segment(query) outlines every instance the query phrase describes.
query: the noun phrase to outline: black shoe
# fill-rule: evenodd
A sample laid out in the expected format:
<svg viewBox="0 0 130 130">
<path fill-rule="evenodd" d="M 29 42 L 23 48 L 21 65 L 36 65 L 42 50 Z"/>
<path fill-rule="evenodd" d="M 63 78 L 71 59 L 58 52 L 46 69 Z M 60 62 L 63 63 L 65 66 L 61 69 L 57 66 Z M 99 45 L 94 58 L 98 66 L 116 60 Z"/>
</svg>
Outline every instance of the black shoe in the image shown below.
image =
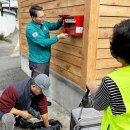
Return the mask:
<svg viewBox="0 0 130 130">
<path fill-rule="evenodd" d="M 48 106 L 51 106 L 52 104 L 49 100 L 48 102 Z"/>
</svg>

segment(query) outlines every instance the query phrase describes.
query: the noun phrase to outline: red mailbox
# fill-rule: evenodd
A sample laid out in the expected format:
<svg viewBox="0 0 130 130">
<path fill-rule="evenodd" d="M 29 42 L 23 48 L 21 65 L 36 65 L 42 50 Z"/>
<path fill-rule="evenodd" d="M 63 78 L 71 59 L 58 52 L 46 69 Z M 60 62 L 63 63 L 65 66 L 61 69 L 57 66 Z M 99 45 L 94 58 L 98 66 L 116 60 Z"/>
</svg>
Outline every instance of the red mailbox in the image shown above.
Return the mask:
<svg viewBox="0 0 130 130">
<path fill-rule="evenodd" d="M 64 15 L 60 16 L 63 17 L 64 21 L 64 32 L 68 34 L 68 35 L 77 36 L 82 36 L 83 32 L 83 26 L 84 16 L 75 16 Z"/>
</svg>

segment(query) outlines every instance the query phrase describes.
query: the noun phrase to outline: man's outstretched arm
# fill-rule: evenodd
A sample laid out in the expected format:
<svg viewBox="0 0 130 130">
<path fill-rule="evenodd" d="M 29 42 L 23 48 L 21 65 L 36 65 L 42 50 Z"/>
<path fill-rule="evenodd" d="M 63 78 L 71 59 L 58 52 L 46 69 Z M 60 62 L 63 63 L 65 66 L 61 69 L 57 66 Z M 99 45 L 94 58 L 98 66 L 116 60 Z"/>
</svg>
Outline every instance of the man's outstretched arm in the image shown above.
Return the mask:
<svg viewBox="0 0 130 130">
<path fill-rule="evenodd" d="M 17 108 L 12 108 L 10 112 L 8 113 L 11 113 L 15 115 L 18 115 L 24 118 L 25 119 L 29 119 L 33 117 L 32 115 L 27 112 L 29 111 L 25 111 L 24 109 L 24 111 L 16 109 Z"/>
</svg>

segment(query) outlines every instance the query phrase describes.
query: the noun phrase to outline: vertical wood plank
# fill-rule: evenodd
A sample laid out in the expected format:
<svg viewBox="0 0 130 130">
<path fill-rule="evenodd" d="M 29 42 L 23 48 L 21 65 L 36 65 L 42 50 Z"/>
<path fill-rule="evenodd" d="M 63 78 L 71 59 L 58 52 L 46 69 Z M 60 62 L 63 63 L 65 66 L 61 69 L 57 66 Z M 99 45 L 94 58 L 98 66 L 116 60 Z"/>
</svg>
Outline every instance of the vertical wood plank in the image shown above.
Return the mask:
<svg viewBox="0 0 130 130">
<path fill-rule="evenodd" d="M 84 23 L 84 32 L 83 41 L 82 58 L 82 62 L 81 79 L 81 87 L 85 89 L 86 83 L 91 80 L 95 80 L 96 61 L 97 42 L 98 38 L 97 39 L 98 29 L 98 24 L 99 14 L 99 10 L 100 0 L 87 0 L 85 4 L 85 8 Z"/>
</svg>

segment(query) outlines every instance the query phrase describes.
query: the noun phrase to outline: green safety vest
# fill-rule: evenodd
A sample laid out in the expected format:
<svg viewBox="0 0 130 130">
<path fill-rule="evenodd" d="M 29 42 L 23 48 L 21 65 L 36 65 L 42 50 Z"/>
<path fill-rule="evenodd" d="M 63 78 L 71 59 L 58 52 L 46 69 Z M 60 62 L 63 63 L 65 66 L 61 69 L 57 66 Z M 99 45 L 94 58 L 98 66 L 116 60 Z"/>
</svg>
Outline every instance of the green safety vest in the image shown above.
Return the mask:
<svg viewBox="0 0 130 130">
<path fill-rule="evenodd" d="M 119 89 L 121 93 L 125 107 L 126 107 L 126 113 L 118 115 L 113 115 L 111 109 L 109 105 L 104 111 L 104 113 L 102 123 L 101 130 L 130 130 L 130 66 L 125 66 L 127 67 L 120 68 L 114 71 L 109 74 L 108 73 L 108 77 L 109 77 L 115 82 Z"/>
</svg>

